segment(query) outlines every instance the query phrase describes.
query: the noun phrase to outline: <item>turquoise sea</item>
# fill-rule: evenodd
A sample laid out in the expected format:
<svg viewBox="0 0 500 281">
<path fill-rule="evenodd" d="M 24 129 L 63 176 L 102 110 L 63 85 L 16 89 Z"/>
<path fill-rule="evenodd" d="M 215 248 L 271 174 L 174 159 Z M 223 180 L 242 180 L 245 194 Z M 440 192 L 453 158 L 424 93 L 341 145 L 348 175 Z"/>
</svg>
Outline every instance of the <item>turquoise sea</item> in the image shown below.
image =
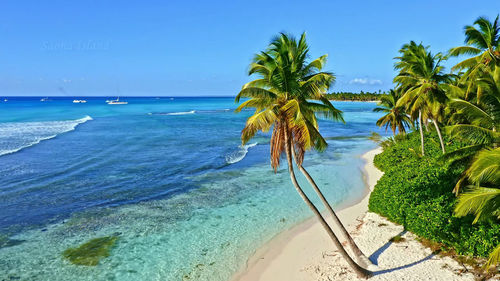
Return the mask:
<svg viewBox="0 0 500 281">
<path fill-rule="evenodd" d="M 85 104 L 73 104 L 73 97 L 50 97 L 44 102 L 34 97 L 10 97 L 7 102 L 0 100 L 0 280 L 229 280 L 233 274 L 244 267 L 247 260 L 257 248 L 280 232 L 293 226 L 313 215 L 293 189 L 285 165 L 275 174 L 269 164 L 269 134 L 260 134 L 244 146 L 240 146 L 240 132 L 251 111 L 235 114 L 234 98 L 210 98 L 128 97 L 128 105 L 107 105 L 104 97 L 87 97 Z M 360 199 L 364 190 L 361 155 L 377 145 L 366 138 L 371 132 L 386 133 L 374 125 L 380 114 L 371 112 L 376 103 L 350 102 L 334 102 L 335 106 L 344 111 L 346 124 L 320 120 L 320 130 L 330 145 L 324 153 L 309 152 L 306 156 L 305 166 L 336 207 Z M 94 267 L 76 266 L 61 257 L 63 251 L 97 237 L 115 235 L 120 237 L 110 256 Z M 301 183 L 308 187 L 306 181 L 299 175 Z"/>
</svg>

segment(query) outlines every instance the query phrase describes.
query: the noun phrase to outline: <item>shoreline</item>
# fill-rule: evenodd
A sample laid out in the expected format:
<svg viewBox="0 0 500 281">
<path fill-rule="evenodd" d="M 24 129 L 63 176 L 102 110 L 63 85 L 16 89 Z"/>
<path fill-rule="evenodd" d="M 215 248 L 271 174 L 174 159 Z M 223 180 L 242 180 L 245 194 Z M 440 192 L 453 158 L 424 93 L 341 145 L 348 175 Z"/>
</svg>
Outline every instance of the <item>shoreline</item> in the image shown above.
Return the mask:
<svg viewBox="0 0 500 281">
<path fill-rule="evenodd" d="M 280 233 L 260 247 L 255 252 L 248 260 L 245 268 L 235 274 L 231 280 L 236 281 L 272 280 L 277 281 L 276 276 L 284 280 L 304 280 L 303 275 L 291 269 L 300 270 L 309 259 L 308 258 L 313 253 L 323 253 L 327 250 L 334 248 L 326 233 L 317 220 L 314 216 Z M 383 174 L 373 165 L 373 160 L 376 155 L 382 152 L 382 148 L 378 147 L 363 154 L 361 157 L 365 162 L 362 171 L 362 176 L 365 183 L 365 188 L 363 193 L 358 199 L 336 208 L 337 214 L 347 229 L 351 230 L 368 211 L 368 204 L 369 196 L 379 178 Z M 308 243 L 308 241 L 316 241 L 316 243 Z M 325 218 L 330 221 L 330 215 Z"/>
</svg>

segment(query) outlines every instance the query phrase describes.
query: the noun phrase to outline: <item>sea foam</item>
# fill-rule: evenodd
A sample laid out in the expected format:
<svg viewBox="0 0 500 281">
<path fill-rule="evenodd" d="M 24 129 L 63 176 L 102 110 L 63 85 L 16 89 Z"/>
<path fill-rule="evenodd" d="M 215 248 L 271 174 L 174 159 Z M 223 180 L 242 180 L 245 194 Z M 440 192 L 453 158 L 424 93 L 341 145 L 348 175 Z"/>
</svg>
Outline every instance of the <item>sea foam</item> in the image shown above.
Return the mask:
<svg viewBox="0 0 500 281">
<path fill-rule="evenodd" d="M 194 110 L 190 111 L 184 112 L 175 112 L 167 113 L 164 115 L 182 115 L 193 114 L 197 112 Z"/>
<path fill-rule="evenodd" d="M 27 122 L 16 122 L 0 123 L 0 156 L 17 152 L 23 149 L 37 144 L 44 140 L 52 139 L 60 134 L 72 131 L 80 124 L 81 124 L 93 119 L 89 116 L 86 116 L 80 119 L 60 121 Z"/>
<path fill-rule="evenodd" d="M 226 163 L 231 164 L 237 163 L 238 162 L 244 159 L 248 152 L 248 149 L 257 145 L 259 143 L 251 143 L 253 144 L 241 145 L 239 146 L 237 151 L 233 152 L 226 156 Z"/>
<path fill-rule="evenodd" d="M 224 109 L 204 110 L 193 110 L 189 111 L 171 112 L 148 112 L 147 115 L 174 115 L 172 116 L 179 115 L 200 114 L 220 113 L 223 113 L 231 111 L 231 109 L 225 108 Z"/>
</svg>

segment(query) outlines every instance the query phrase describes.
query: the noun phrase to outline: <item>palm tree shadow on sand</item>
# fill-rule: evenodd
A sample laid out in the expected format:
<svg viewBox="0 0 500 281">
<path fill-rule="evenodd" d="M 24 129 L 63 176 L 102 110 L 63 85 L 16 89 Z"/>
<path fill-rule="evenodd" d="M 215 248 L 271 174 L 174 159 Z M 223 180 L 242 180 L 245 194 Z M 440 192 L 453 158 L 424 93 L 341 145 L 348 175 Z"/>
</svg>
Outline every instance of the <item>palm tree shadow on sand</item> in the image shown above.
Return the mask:
<svg viewBox="0 0 500 281">
<path fill-rule="evenodd" d="M 434 257 L 436 255 L 433 253 L 421 259 L 411 263 L 404 265 L 392 268 L 375 271 L 372 273 L 375 275 L 379 275 L 392 272 L 399 270 L 405 269 L 416 265 L 428 260 Z M 378 260 L 380 255 L 392 245 L 393 243 L 392 241 L 388 241 L 388 242 L 374 252 L 369 258 L 371 262 L 375 265 L 378 265 Z M 397 234 L 400 236 L 404 235 L 407 231 L 405 230 Z"/>
</svg>

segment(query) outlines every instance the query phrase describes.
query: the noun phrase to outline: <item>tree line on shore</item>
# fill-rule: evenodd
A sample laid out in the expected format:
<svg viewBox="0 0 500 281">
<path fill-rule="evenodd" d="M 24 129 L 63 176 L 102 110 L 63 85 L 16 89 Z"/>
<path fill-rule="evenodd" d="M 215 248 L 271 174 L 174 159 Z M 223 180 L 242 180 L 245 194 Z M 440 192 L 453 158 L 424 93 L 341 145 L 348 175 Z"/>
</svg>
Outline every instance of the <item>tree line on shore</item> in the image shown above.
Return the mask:
<svg viewBox="0 0 500 281">
<path fill-rule="evenodd" d="M 382 96 L 386 96 L 388 94 L 385 92 L 383 92 L 379 90 L 378 92 L 368 92 L 360 91 L 359 93 L 347 92 L 333 92 L 325 95 L 329 100 L 340 101 L 377 101 L 381 100 Z"/>
</svg>

